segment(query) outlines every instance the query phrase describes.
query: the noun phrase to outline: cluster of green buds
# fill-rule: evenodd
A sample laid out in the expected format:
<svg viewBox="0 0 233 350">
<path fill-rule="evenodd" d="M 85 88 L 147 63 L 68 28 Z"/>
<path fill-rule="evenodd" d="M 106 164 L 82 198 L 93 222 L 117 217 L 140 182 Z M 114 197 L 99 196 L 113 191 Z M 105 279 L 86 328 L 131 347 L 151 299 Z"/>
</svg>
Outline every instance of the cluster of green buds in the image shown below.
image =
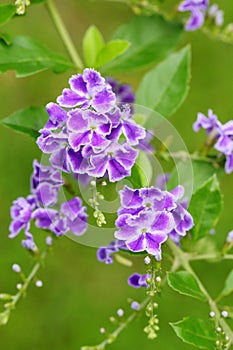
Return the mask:
<svg viewBox="0 0 233 350">
<path fill-rule="evenodd" d="M 96 220 L 97 225 L 98 227 L 102 227 L 103 224 L 106 224 L 106 220 L 104 215 L 102 211 L 99 208 L 99 204 L 100 206 L 99 200 L 104 200 L 104 195 L 97 191 L 96 186 L 96 182 L 97 181 L 93 180 L 89 183 L 92 187 L 92 194 L 93 192 L 92 198 L 91 198 L 88 200 L 91 206 L 95 209 L 93 215 Z M 102 186 L 106 186 L 106 182 L 102 182 L 101 184 Z"/>
<path fill-rule="evenodd" d="M 229 348 L 230 339 L 226 334 L 224 330 L 219 326 L 216 329 L 217 339 L 215 345 L 215 350 L 224 350 Z"/>
<path fill-rule="evenodd" d="M 161 279 L 160 275 L 161 271 L 161 266 L 160 262 L 156 261 L 154 257 L 152 256 L 146 256 L 144 260 L 146 266 L 146 270 L 147 274 L 151 276 L 147 278 L 147 293 L 150 298 L 150 301 L 147 305 L 145 309 L 146 316 L 149 318 L 147 326 L 144 329 L 144 331 L 147 335 L 148 339 L 152 340 L 156 338 L 159 330 L 159 321 L 158 316 L 156 313 L 158 306 L 157 302 L 154 301 L 154 298 L 159 291 L 160 293 L 161 283 Z"/>
<path fill-rule="evenodd" d="M 15 3 L 16 9 L 16 13 L 19 15 L 24 15 L 26 11 L 26 7 L 30 6 L 30 0 L 16 0 Z"/>
<path fill-rule="evenodd" d="M 146 315 L 149 319 L 148 324 L 144 329 L 144 331 L 147 335 L 148 339 L 152 340 L 156 338 L 159 330 L 159 322 L 158 315 L 154 313 L 156 308 L 158 308 L 158 304 L 155 302 L 151 302 L 146 306 L 145 313 L 146 311 Z"/>
</svg>

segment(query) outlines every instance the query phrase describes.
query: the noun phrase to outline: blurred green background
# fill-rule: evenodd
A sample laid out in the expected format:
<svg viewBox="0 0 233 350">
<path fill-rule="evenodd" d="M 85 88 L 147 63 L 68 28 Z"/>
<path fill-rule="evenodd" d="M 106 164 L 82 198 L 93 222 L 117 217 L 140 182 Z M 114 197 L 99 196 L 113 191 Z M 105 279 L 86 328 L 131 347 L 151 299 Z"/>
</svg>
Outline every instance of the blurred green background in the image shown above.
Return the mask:
<svg viewBox="0 0 233 350">
<path fill-rule="evenodd" d="M 137 270 L 144 272 L 141 264 L 136 261 L 132 269 L 115 265 L 107 266 L 96 261 L 96 249 L 80 245 L 64 237 L 57 242 L 54 252 L 47 260 L 45 268 L 37 276 L 45 282 L 42 289 L 31 286 L 27 298 L 21 301 L 12 315 L 8 325 L 0 329 L 0 350 L 28 349 L 39 350 L 53 349 L 60 350 L 78 350 L 81 345 L 98 343 L 103 337 L 98 333 L 101 326 L 110 327 L 108 321 L 109 316 L 114 315 L 119 306 L 129 311 L 127 297 L 143 300 L 144 290 L 134 290 L 126 284 L 128 275 Z M 192 85 L 187 100 L 171 119 L 190 151 L 199 147 L 204 138 L 204 134 L 197 135 L 192 132 L 192 125 L 198 111 L 207 112 L 207 108 L 212 108 L 223 122 L 233 118 L 233 46 L 211 40 L 199 32 L 185 34 L 182 44 L 191 41 L 193 54 L 192 63 Z M 10 219 L 9 208 L 13 200 L 19 196 L 26 196 L 29 191 L 29 179 L 32 168 L 32 161 L 36 156 L 40 160 L 40 152 L 32 139 L 0 126 L 0 140 L 1 146 L 0 161 L 1 165 L 0 180 L 0 292 L 14 292 L 17 278 L 11 270 L 12 263 L 20 263 L 28 272 L 33 263 L 23 249 L 19 249 L 19 238 L 12 241 L 7 238 Z M 146 322 L 144 315 L 131 325 L 110 348 L 114 350 L 142 349 L 177 350 L 194 348 L 182 343 L 174 334 L 168 323 L 178 321 L 184 316 L 191 315 L 199 317 L 208 315 L 209 310 L 206 305 L 202 305 L 165 288 L 159 301 L 159 313 L 161 330 L 158 339 L 153 342 L 147 340 L 142 330 Z M 41 105 L 55 100 L 67 83 L 70 72 L 58 75 L 48 71 L 31 77 L 16 79 L 13 71 L 0 76 L 0 118 L 2 119 L 18 109 L 31 105 Z M 118 25 L 126 21 L 132 16 L 132 12 L 124 4 L 102 1 L 57 0 L 56 3 L 77 47 L 80 48 L 83 35 L 90 24 L 95 24 L 103 33 L 107 40 Z M 28 11 L 27 16 L 15 19 L 12 23 L 5 25 L 4 30 L 14 34 L 31 35 L 55 51 L 66 54 L 65 50 L 43 6 L 33 6 Z M 228 261 L 221 264 L 202 263 L 195 266 L 208 289 L 216 296 L 221 289 L 224 279 L 233 266 Z M 222 189 L 225 196 L 225 206 L 221 221 L 217 228 L 219 245 L 223 242 L 228 231 L 232 229 L 232 176 L 223 176 Z M 227 22 L 233 21 L 233 0 L 220 1 Z M 140 73 L 118 76 L 119 80 L 131 82 L 136 87 L 140 80 Z"/>
</svg>

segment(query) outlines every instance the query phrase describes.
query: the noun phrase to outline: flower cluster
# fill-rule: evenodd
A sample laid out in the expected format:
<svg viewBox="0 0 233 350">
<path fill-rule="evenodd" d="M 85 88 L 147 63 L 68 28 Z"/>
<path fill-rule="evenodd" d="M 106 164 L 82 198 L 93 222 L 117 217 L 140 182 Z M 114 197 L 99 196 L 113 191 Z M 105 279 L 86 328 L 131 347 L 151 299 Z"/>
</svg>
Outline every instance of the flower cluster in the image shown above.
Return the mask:
<svg viewBox="0 0 233 350">
<path fill-rule="evenodd" d="M 178 9 L 179 9 L 180 12 L 184 12 L 189 11 L 190 13 L 190 17 L 188 21 L 187 21 L 185 25 L 185 29 L 188 31 L 194 31 L 200 28 L 204 23 L 205 18 L 205 14 L 209 4 L 209 0 L 184 0 L 180 5 Z"/>
<path fill-rule="evenodd" d="M 214 148 L 226 156 L 225 170 L 227 174 L 231 173 L 233 170 L 233 121 L 231 120 L 224 124 L 219 121 L 217 116 L 214 114 L 212 110 L 208 110 L 208 117 L 201 113 L 198 113 L 197 117 L 197 121 L 193 124 L 193 128 L 195 132 L 199 131 L 201 128 L 205 129 L 208 136 L 212 143 L 214 143 Z"/>
<path fill-rule="evenodd" d="M 155 187 L 136 189 L 135 190 L 126 186 L 120 192 L 121 206 L 118 212 L 118 217 L 116 221 L 116 226 L 119 230 L 114 234 L 117 239 L 125 241 L 126 246 L 130 251 L 137 252 L 145 251 L 154 256 L 157 260 L 161 260 L 161 244 L 166 241 L 169 235 L 181 237 L 186 235 L 186 232 L 193 227 L 193 220 L 191 216 L 185 208 L 179 201 L 182 197 L 184 193 L 183 187 L 179 186 L 170 192 L 161 190 Z"/>
<path fill-rule="evenodd" d="M 140 140 L 144 139 L 146 135 L 144 128 L 136 124 L 133 120 L 130 106 L 125 105 L 122 107 L 117 106 L 116 96 L 113 92 L 111 86 L 99 73 L 92 69 L 85 69 L 82 75 L 80 74 L 72 76 L 69 81 L 70 88 L 63 90 L 62 95 L 57 98 L 57 104 L 51 102 L 47 106 L 47 111 L 49 115 L 49 119 L 44 128 L 40 130 L 41 136 L 37 139 L 37 144 L 44 153 L 50 154 L 50 162 L 56 168 L 69 173 L 84 174 L 99 178 L 108 175 L 110 181 L 115 182 L 131 174 L 131 170 L 139 152 L 133 147 L 138 145 Z"/>
<path fill-rule="evenodd" d="M 60 173 L 58 170 L 50 166 L 41 165 L 36 159 L 33 163 L 34 172 L 31 178 L 31 194 L 25 198 L 21 197 L 15 200 L 11 208 L 11 213 L 12 221 L 9 228 L 10 232 L 9 238 L 13 238 L 19 234 L 22 229 L 24 230 L 25 238 L 22 242 L 23 246 L 28 249 L 34 250 L 36 247 L 33 236 L 30 232 L 30 225 L 32 220 L 35 220 L 35 225 L 39 228 L 51 231 L 53 233 L 57 236 L 63 235 L 70 230 L 77 235 L 81 235 L 87 230 L 87 215 L 85 212 L 86 208 L 82 206 L 80 198 L 76 197 L 68 201 L 61 204 L 59 211 L 51 207 L 57 204 L 58 198 L 58 193 L 63 183 Z"/>
</svg>

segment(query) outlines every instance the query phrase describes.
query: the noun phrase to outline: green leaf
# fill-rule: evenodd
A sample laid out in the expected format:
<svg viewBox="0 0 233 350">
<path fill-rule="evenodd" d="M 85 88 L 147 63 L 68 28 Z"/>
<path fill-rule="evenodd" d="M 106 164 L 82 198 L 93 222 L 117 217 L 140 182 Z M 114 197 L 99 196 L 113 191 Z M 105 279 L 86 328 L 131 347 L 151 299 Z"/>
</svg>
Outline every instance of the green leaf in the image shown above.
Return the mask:
<svg viewBox="0 0 233 350">
<path fill-rule="evenodd" d="M 161 63 L 155 68 L 148 72 L 143 78 L 136 95 L 136 103 L 152 109 L 162 114 L 163 116 L 168 117 L 179 107 L 186 97 L 188 92 L 191 75 L 190 69 L 191 57 L 191 51 L 189 46 L 187 46 L 176 53 L 170 54 L 168 58 Z"/>
<path fill-rule="evenodd" d="M 219 183 L 215 174 L 208 181 L 193 194 L 189 207 L 189 211 L 193 217 L 195 226 L 192 230 L 192 235 L 194 239 L 199 239 L 204 236 L 209 234 L 210 230 L 215 227 L 219 219 L 223 204 L 222 197 L 220 190 Z"/>
<path fill-rule="evenodd" d="M 95 67 L 95 64 L 97 56 L 100 51 L 104 46 L 104 41 L 103 37 L 101 33 L 96 26 L 92 25 L 87 30 L 84 36 L 83 43 L 83 50 L 85 62 L 88 67 Z"/>
<path fill-rule="evenodd" d="M 127 71 L 141 68 L 166 57 L 169 52 L 175 47 L 179 40 L 182 32 L 182 25 L 176 22 L 167 22 L 164 18 L 159 15 L 154 15 L 152 16 L 134 16 L 129 23 L 123 25 L 118 28 L 113 37 L 113 39 L 120 39 L 125 40 L 131 43 L 130 48 L 121 56 L 110 63 L 103 67 L 103 71 Z"/>
<path fill-rule="evenodd" d="M 180 184 L 186 187 L 192 187 L 192 192 L 195 193 L 198 188 L 202 187 L 205 182 L 212 176 L 215 174 L 219 175 L 224 171 L 220 168 L 216 170 L 211 163 L 208 163 L 204 161 L 196 160 L 192 160 L 191 167 L 192 165 L 192 173 L 190 179 L 190 162 L 186 160 L 186 157 L 184 153 L 184 160 L 176 161 L 176 165 L 173 169 L 169 180 L 167 184 L 168 191 L 174 188 L 179 184 Z M 182 153 L 180 153 L 180 157 L 182 160 Z"/>
<path fill-rule="evenodd" d="M 47 0 L 30 0 L 30 2 L 33 6 L 33 4 L 38 4 L 47 2 Z"/>
<path fill-rule="evenodd" d="M 148 156 L 145 152 L 140 151 L 135 164 L 131 171 L 131 176 L 126 178 L 129 182 L 130 181 L 134 188 L 148 187 L 150 184 L 152 179 L 153 173 L 153 172 L 150 160 Z"/>
<path fill-rule="evenodd" d="M 20 110 L 14 113 L 8 117 L 2 120 L 1 123 L 6 126 L 20 132 L 25 133 L 35 138 L 36 138 L 40 135 L 38 131 L 39 130 L 44 127 L 48 119 L 48 115 L 46 110 L 45 107 L 28 107 L 28 108 Z"/>
<path fill-rule="evenodd" d="M 215 350 L 216 334 L 210 323 L 206 323 L 201 319 L 196 319 L 191 317 L 189 318 L 185 318 L 178 322 L 174 323 L 170 323 L 177 336 L 182 339 L 186 343 L 191 344 L 202 349 Z"/>
<path fill-rule="evenodd" d="M 15 14 L 16 13 L 16 9 L 15 5 L 5 4 L 4 5 L 0 5 L 0 25 L 2 25 L 9 21 Z"/>
<path fill-rule="evenodd" d="M 12 41 L 12 37 L 7 33 L 0 33 L 0 40 L 1 40 L 7 45 L 11 45 Z"/>
<path fill-rule="evenodd" d="M 129 41 L 117 39 L 109 42 L 103 47 L 97 56 L 95 65 L 97 68 L 101 67 L 107 63 L 111 61 L 117 57 L 121 55 L 127 50 L 130 45 Z"/>
<path fill-rule="evenodd" d="M 16 70 L 16 77 L 23 77 L 28 76 L 47 69 L 52 69 L 56 73 L 61 73 L 68 69 L 73 67 L 73 64 L 69 60 L 62 56 L 54 53 L 47 48 L 43 46 L 29 37 L 21 36 L 14 37 L 10 46 L 7 46 L 4 42 L 0 41 L 0 72 L 4 73 L 9 70 Z"/>
<path fill-rule="evenodd" d="M 220 295 L 222 296 L 226 296 L 232 293 L 233 291 L 233 269 L 229 274 L 225 281 L 224 288 L 222 291 Z"/>
<path fill-rule="evenodd" d="M 167 276 L 168 280 L 168 283 L 171 288 L 182 294 L 204 301 L 206 301 L 206 297 L 201 290 L 197 282 L 193 276 L 193 275 L 188 272 L 184 271 L 181 271 L 177 272 L 168 272 Z"/>
</svg>

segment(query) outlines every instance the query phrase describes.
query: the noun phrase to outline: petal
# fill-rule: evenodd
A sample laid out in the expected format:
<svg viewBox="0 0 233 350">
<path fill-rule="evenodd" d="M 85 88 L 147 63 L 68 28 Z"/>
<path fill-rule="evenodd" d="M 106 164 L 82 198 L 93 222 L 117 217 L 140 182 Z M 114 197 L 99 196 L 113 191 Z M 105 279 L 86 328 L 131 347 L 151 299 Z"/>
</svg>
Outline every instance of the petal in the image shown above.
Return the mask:
<svg viewBox="0 0 233 350">
<path fill-rule="evenodd" d="M 81 98 L 81 96 L 84 97 L 87 95 L 87 91 L 86 84 L 83 79 L 83 76 L 80 74 L 76 75 L 74 75 L 69 79 L 69 83 L 72 90 L 74 90 Z"/>
<path fill-rule="evenodd" d="M 233 170 L 233 155 L 231 154 L 232 155 L 227 155 L 226 157 L 225 170 L 227 174 L 230 174 Z"/>
<path fill-rule="evenodd" d="M 82 155 L 81 151 L 74 152 L 76 151 L 73 151 L 75 150 L 69 149 L 67 156 L 68 161 L 71 168 L 72 172 L 81 174 L 85 174 L 91 167 L 90 163 L 88 158 L 84 158 Z"/>
<path fill-rule="evenodd" d="M 83 133 L 70 133 L 68 138 L 69 144 L 74 151 L 79 151 L 81 146 L 84 145 L 89 144 L 91 140 L 91 131 L 87 130 L 89 131 L 87 131 Z"/>
<path fill-rule="evenodd" d="M 146 137 L 146 133 L 144 128 L 138 125 L 132 120 L 128 121 L 125 121 L 123 124 L 123 132 L 129 144 L 134 145 L 138 144 L 140 139 L 144 139 Z"/>
<path fill-rule="evenodd" d="M 146 248 L 146 240 L 144 235 L 142 233 L 138 238 L 131 241 L 126 241 L 126 245 L 130 251 L 137 252 L 144 251 Z"/>
<path fill-rule="evenodd" d="M 146 233 L 146 249 L 148 253 L 155 256 L 157 260 L 160 260 L 161 258 L 161 244 L 167 240 L 168 236 L 165 234 L 159 233 L 161 234 L 156 234 Z"/>
<path fill-rule="evenodd" d="M 82 96 L 78 95 L 75 91 L 66 88 L 66 89 L 63 90 L 62 95 L 57 98 L 57 103 L 63 107 L 74 107 L 78 105 L 80 105 L 86 102 L 87 100 L 88 99 L 84 96 Z"/>
<path fill-rule="evenodd" d="M 38 200 L 42 205 L 46 207 L 55 205 L 58 199 L 58 191 L 59 189 L 51 184 L 45 182 L 39 184 L 35 192 L 36 195 Z"/>
<path fill-rule="evenodd" d="M 120 164 L 117 160 L 113 159 L 110 159 L 108 162 L 108 169 L 107 167 L 109 177 L 109 181 L 112 182 L 118 181 L 128 176 L 130 176 L 130 170 L 128 170 Z"/>
<path fill-rule="evenodd" d="M 84 119 L 82 114 L 80 110 L 76 109 L 71 111 L 68 113 L 69 118 L 67 123 L 67 127 L 69 131 L 74 132 L 82 133 L 88 130 L 88 121 L 85 119 Z"/>
<path fill-rule="evenodd" d="M 93 167 L 92 169 L 88 170 L 88 175 L 92 176 L 97 177 L 97 178 L 102 177 L 105 175 L 108 165 L 108 158 L 106 155 L 102 154 L 99 155 L 91 156 L 91 163 Z"/>
<path fill-rule="evenodd" d="M 140 207 L 142 204 L 143 200 L 139 193 L 139 190 L 134 190 L 130 188 L 127 186 L 125 186 L 123 190 L 120 191 L 120 194 L 121 204 L 123 207 L 136 208 Z"/>
<path fill-rule="evenodd" d="M 110 90 L 106 88 L 104 88 L 104 89 L 94 95 L 92 102 L 94 107 L 96 111 L 102 113 L 110 111 L 113 108 L 116 101 L 116 97 L 114 93 Z"/>
</svg>

